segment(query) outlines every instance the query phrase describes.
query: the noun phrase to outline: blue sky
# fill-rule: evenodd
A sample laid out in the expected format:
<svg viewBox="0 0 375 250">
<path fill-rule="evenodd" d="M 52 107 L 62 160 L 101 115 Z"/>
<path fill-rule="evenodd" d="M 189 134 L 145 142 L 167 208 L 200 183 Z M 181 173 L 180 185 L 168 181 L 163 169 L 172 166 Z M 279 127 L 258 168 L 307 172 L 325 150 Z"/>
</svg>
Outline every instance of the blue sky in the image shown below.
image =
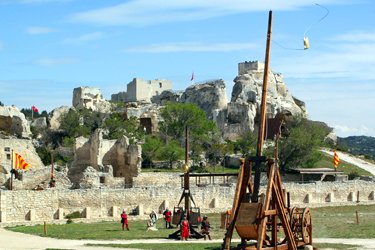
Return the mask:
<svg viewBox="0 0 375 250">
<path fill-rule="evenodd" d="M 0 0 L 0 101 L 7 105 L 15 105 L 20 108 L 30 108 L 33 104 L 41 110 L 50 110 L 63 105 L 71 105 L 73 89 L 80 86 L 91 86 L 100 88 L 105 98 L 110 100 L 110 95 L 126 89 L 126 84 L 136 77 L 148 79 L 168 79 L 172 81 L 175 90 L 183 90 L 191 84 L 190 79 L 193 70 L 196 82 L 214 79 L 224 79 L 229 94 L 233 86 L 233 80 L 237 74 L 237 63 L 247 60 L 264 60 L 268 10 L 273 9 L 273 38 L 270 64 L 273 71 L 282 73 L 290 92 L 306 104 L 310 119 L 323 121 L 335 129 L 338 136 L 361 135 L 375 136 L 375 120 L 373 108 L 375 104 L 375 21 L 375 1 L 369 0 L 290 0 L 286 1 L 274 0 L 253 1 L 245 0 L 190 0 L 183 1 L 169 0 L 135 0 L 131 1 L 109 0 Z M 310 49 L 303 50 L 303 37 L 306 32 L 310 42 Z M 326 13 L 329 9 L 329 16 L 318 22 Z"/>
</svg>

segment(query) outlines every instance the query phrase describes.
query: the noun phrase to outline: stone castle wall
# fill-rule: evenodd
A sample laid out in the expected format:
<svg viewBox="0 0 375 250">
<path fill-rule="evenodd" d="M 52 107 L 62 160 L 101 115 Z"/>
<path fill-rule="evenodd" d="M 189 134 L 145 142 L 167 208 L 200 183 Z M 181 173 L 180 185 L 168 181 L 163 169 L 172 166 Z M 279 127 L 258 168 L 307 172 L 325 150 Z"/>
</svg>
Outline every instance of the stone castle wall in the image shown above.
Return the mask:
<svg viewBox="0 0 375 250">
<path fill-rule="evenodd" d="M 84 221 L 118 220 L 119 215 L 124 207 L 129 213 L 135 212 L 143 217 L 154 210 L 160 213 L 168 206 L 171 210 L 179 202 L 182 193 L 181 180 L 178 174 L 165 178 L 165 174 L 150 173 L 134 180 L 134 187 L 127 189 L 103 189 L 75 190 L 61 190 L 49 189 L 41 191 L 0 191 L 0 226 L 35 224 L 40 224 L 45 221 L 49 223 L 66 223 L 64 216 L 79 210 Z M 306 207 L 345 205 L 357 204 L 357 200 L 362 204 L 374 203 L 375 182 L 350 181 L 348 182 L 319 182 L 306 184 L 284 183 L 283 186 L 290 194 L 291 206 Z M 222 186 L 219 181 L 214 184 L 203 185 L 199 186 L 195 185 L 194 178 L 190 178 L 191 192 L 196 203 L 203 213 L 214 212 L 223 212 L 231 207 L 236 186 L 234 182 Z M 266 191 L 264 185 L 260 192 Z M 158 180 L 153 182 L 150 180 Z"/>
</svg>

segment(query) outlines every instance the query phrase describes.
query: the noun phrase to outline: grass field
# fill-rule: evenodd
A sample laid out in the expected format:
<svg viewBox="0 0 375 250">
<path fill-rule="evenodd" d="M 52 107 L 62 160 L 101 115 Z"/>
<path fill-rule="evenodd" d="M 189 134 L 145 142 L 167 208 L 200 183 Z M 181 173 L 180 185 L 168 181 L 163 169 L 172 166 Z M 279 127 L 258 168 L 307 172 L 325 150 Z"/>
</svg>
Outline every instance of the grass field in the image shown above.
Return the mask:
<svg viewBox="0 0 375 250">
<path fill-rule="evenodd" d="M 341 160 L 339 166 L 337 170 L 339 171 L 343 171 L 345 175 L 346 174 L 349 175 L 353 173 L 357 173 L 359 175 L 367 176 L 371 176 L 371 174 L 367 171 L 354 165 Z M 315 164 L 315 167 L 320 168 L 329 168 L 333 169 L 333 165 L 332 160 L 333 162 L 332 156 L 330 156 L 323 154 L 323 158 Z"/>
<path fill-rule="evenodd" d="M 375 223 L 375 205 L 356 205 L 350 206 L 315 208 L 311 209 L 313 217 L 313 238 L 375 238 L 375 230 L 373 230 Z M 165 229 L 163 220 L 159 218 L 157 231 L 146 231 L 146 221 L 140 220 L 129 220 L 130 231 L 121 231 L 121 226 L 120 222 L 104 222 L 87 224 L 83 223 L 77 223 L 57 225 L 47 225 L 47 237 L 67 239 L 92 239 L 103 240 L 126 239 L 165 239 L 177 229 Z M 220 218 L 219 214 L 209 214 L 209 219 L 212 226 L 211 234 L 213 239 L 223 239 L 226 230 L 220 228 Z M 9 230 L 43 236 L 44 234 L 44 229 L 43 225 L 38 225 L 34 226 L 21 226 L 8 228 Z M 195 250 L 202 249 L 210 250 L 219 249 L 220 245 L 206 241 L 205 245 L 198 244 L 192 248 L 181 248 L 179 245 L 178 249 L 191 249 Z M 169 248 L 159 245 L 155 248 L 155 244 L 146 244 L 147 246 L 136 244 L 133 246 L 125 245 L 131 247 L 142 249 L 173 249 L 173 242 Z M 349 249 L 351 246 L 337 246 L 333 247 L 332 244 L 317 244 L 316 247 L 328 247 L 336 249 Z M 358 212 L 359 223 L 357 224 L 356 212 Z M 233 239 L 238 239 L 238 235 L 234 233 Z M 125 248 L 124 244 L 116 247 Z"/>
</svg>

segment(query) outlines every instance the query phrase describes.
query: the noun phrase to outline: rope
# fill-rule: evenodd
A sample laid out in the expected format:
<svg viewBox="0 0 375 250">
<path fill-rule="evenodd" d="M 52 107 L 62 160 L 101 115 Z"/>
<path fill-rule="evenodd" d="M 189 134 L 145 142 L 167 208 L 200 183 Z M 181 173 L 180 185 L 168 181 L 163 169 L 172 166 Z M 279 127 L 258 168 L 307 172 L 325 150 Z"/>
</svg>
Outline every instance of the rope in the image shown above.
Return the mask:
<svg viewBox="0 0 375 250">
<path fill-rule="evenodd" d="M 303 36 L 304 38 L 304 48 L 294 48 L 286 47 L 279 43 L 274 40 L 272 40 L 273 43 L 286 50 L 305 50 L 309 48 L 308 40 L 307 35 L 308 31 L 314 26 L 319 23 L 328 16 L 330 12 L 329 11 L 327 8 L 317 3 L 314 4 L 326 10 L 326 13 L 316 22 L 311 24 L 305 31 Z"/>
</svg>

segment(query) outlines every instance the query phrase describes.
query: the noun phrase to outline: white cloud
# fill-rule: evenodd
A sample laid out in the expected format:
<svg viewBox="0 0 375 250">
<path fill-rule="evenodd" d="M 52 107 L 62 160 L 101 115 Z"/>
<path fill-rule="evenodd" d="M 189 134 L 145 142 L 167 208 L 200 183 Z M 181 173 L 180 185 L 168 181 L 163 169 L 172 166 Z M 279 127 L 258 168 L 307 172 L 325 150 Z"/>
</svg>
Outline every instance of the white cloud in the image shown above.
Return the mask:
<svg viewBox="0 0 375 250">
<path fill-rule="evenodd" d="M 47 34 L 50 33 L 57 32 L 57 30 L 52 28 L 46 27 L 36 26 L 31 27 L 27 28 L 26 32 L 31 35 Z"/>
<path fill-rule="evenodd" d="M 46 66 L 62 65 L 67 64 L 73 64 L 77 62 L 77 60 L 76 59 L 68 58 L 43 58 L 36 60 L 34 63 L 39 65 Z"/>
<path fill-rule="evenodd" d="M 369 135 L 370 130 L 367 126 L 363 125 L 362 125 L 358 127 L 349 127 L 345 125 L 333 125 L 334 128 L 336 133 L 341 137 L 354 136 Z"/>
<path fill-rule="evenodd" d="M 77 45 L 85 43 L 91 41 L 100 39 L 104 37 L 103 33 L 101 32 L 92 32 L 94 33 L 89 33 L 78 36 L 79 37 L 69 38 L 65 39 L 64 42 L 70 44 L 75 44 Z"/>
<path fill-rule="evenodd" d="M 168 43 L 166 44 L 153 44 L 144 46 L 140 46 L 124 49 L 125 52 L 129 52 L 152 53 L 158 53 L 179 52 L 225 52 L 234 51 L 247 50 L 256 48 L 256 45 L 251 43 L 219 43 L 215 44 L 193 43 Z"/>
<path fill-rule="evenodd" d="M 370 70 L 368 69 L 375 68 L 375 57 L 369 55 L 375 55 L 375 40 L 373 41 L 366 40 L 359 38 L 358 42 L 349 43 L 347 42 L 337 42 L 331 45 L 331 42 L 325 43 L 320 43 L 319 47 L 315 47 L 311 46 L 309 50 L 303 51 L 292 51 L 288 56 L 278 57 L 273 61 L 273 66 L 278 71 L 289 77 L 308 78 L 344 78 L 360 80 L 375 79 L 375 71 Z M 278 49 L 278 53 L 283 50 Z"/>
<path fill-rule="evenodd" d="M 315 1 L 309 0 L 302 1 L 296 0 L 285 1 L 273 0 L 258 1 L 238 0 L 226 1 L 228 0 L 209 0 L 205 1 L 197 0 L 182 1 L 168 0 L 133 0 L 121 4 L 77 13 L 71 16 L 71 20 L 81 22 L 91 23 L 99 25 L 151 25 L 157 23 L 161 23 L 175 21 L 181 21 L 202 20 L 221 16 L 225 16 L 238 13 L 242 13 L 258 11 L 279 10 L 290 10 L 314 5 Z M 347 2 L 344 0 L 321 0 L 320 4 L 342 3 Z"/>
<path fill-rule="evenodd" d="M 355 31 L 353 32 L 352 32 L 335 36 L 330 39 L 330 40 L 334 41 L 345 42 L 375 42 L 375 34 L 374 32 L 362 31 Z"/>
</svg>

